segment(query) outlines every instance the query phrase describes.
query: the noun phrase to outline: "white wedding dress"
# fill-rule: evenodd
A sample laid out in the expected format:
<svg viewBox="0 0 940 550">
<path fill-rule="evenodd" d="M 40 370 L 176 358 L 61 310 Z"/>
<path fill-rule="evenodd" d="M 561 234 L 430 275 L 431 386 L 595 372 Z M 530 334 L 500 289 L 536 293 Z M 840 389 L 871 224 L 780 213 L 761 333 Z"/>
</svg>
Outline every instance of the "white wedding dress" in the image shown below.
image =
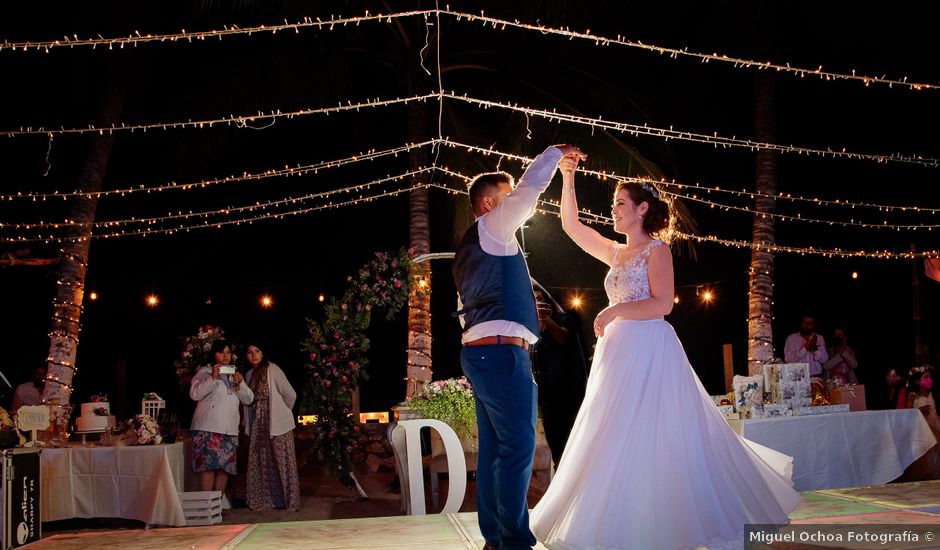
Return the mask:
<svg viewBox="0 0 940 550">
<path fill-rule="evenodd" d="M 606 327 L 605 335 L 598 340 L 586 393 L 557 472 L 543 498 L 531 513 L 531 528 L 536 537 L 552 550 L 657 550 L 742 548 L 744 524 L 788 523 L 788 515 L 802 500 L 792 487 L 792 458 L 742 438 L 733 432 L 695 374 L 671 325 L 661 318 L 647 321 L 615 321 Z M 624 245 L 615 244 L 614 264 L 604 282 L 611 304 L 641 300 L 650 297 L 646 260 L 652 247 L 666 245 L 655 240 L 627 264 L 616 265 Z"/>
</svg>

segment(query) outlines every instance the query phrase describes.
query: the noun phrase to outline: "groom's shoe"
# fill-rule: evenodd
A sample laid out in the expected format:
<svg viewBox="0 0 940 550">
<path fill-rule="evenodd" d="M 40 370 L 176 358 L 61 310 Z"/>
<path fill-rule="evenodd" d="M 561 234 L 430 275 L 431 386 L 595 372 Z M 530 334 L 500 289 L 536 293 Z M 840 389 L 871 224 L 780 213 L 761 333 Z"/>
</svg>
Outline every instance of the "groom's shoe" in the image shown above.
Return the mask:
<svg viewBox="0 0 940 550">
<path fill-rule="evenodd" d="M 491 545 L 489 544 L 485 544 L 483 548 L 483 550 L 499 550 L 497 546 Z"/>
</svg>

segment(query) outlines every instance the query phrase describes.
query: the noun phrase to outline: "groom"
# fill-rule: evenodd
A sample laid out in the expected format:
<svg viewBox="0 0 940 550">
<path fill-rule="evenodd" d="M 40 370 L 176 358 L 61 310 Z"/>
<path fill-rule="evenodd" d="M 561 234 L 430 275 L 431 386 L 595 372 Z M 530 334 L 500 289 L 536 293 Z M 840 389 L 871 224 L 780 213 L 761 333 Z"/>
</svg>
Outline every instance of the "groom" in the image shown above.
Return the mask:
<svg viewBox="0 0 940 550">
<path fill-rule="evenodd" d="M 479 448 L 477 472 L 477 500 L 479 523 L 488 550 L 529 549 L 537 542 L 529 528 L 527 494 L 535 448 L 536 392 L 528 350 L 539 338 L 539 320 L 527 265 L 514 233 L 534 212 L 538 197 L 548 186 L 562 158 L 568 156 L 585 159 L 586 155 L 570 144 L 548 147 L 531 163 L 514 189 L 512 176 L 504 172 L 481 174 L 474 179 L 469 189 L 470 201 L 477 220 L 467 231 L 457 249 L 454 264 L 455 281 L 463 307 L 458 313 L 463 315 L 461 365 L 474 390 L 479 434 Z"/>
</svg>

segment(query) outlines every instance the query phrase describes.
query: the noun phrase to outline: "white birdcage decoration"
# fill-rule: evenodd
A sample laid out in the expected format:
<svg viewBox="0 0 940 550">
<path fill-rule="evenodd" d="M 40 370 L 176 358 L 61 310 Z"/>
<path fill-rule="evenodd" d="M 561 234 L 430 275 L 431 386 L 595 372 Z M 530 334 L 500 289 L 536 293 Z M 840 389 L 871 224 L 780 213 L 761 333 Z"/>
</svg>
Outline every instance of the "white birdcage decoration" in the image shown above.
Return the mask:
<svg viewBox="0 0 940 550">
<path fill-rule="evenodd" d="M 165 408 L 165 400 L 161 399 L 157 394 L 153 393 L 145 394 L 143 401 L 142 402 L 142 415 L 146 415 L 158 420 L 160 411 Z"/>
</svg>

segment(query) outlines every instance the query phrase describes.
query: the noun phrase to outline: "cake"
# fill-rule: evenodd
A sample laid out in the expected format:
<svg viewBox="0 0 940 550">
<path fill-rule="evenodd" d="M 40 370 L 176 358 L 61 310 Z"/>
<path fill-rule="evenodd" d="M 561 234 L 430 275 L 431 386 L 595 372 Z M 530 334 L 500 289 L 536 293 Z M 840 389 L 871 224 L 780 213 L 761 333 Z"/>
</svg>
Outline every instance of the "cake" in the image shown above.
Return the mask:
<svg viewBox="0 0 940 550">
<path fill-rule="evenodd" d="M 76 420 L 76 427 L 77 431 L 103 431 L 109 427 L 116 427 L 115 416 L 110 415 L 110 404 L 106 402 L 81 403 L 81 415 Z"/>
</svg>

